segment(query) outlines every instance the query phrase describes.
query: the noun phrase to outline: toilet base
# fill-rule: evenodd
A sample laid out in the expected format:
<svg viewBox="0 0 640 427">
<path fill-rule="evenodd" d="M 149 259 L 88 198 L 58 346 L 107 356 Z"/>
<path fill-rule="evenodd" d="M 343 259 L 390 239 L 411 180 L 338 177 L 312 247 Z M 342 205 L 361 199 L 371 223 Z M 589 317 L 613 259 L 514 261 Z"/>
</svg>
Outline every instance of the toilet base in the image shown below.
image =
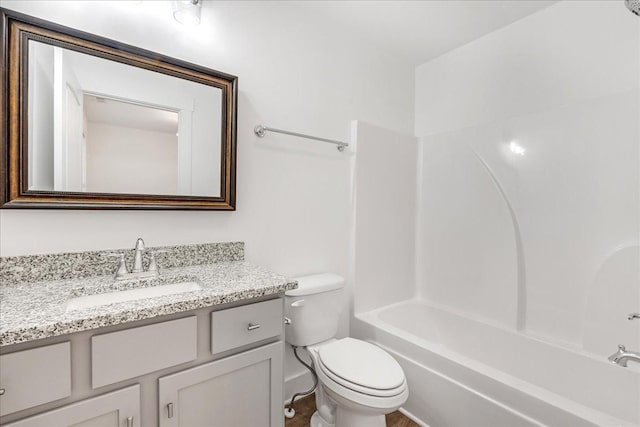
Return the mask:
<svg viewBox="0 0 640 427">
<path fill-rule="evenodd" d="M 319 415 L 318 411 L 314 412 L 310 421 L 310 427 L 387 427 L 385 415 L 371 415 L 350 411 L 346 409 L 338 407 L 336 413 L 336 424 L 331 424 L 327 422 Z"/>
<path fill-rule="evenodd" d="M 340 406 L 337 406 L 335 427 L 387 427 L 385 414 L 365 414 L 361 412 L 356 412 Z"/>
<path fill-rule="evenodd" d="M 335 427 L 335 424 L 332 424 L 328 423 L 323 419 L 321 417 L 318 412 L 319 411 L 315 411 L 312 416 L 310 422 L 310 427 Z"/>
</svg>

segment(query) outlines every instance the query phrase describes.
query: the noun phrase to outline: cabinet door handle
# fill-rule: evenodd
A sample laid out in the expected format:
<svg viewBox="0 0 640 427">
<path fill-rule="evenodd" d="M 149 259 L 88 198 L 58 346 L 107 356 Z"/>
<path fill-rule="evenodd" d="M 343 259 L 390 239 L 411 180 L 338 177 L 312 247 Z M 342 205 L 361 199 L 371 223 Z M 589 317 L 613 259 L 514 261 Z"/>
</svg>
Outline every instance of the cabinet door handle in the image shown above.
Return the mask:
<svg viewBox="0 0 640 427">
<path fill-rule="evenodd" d="M 2 388 L 0 390 L 0 396 L 4 395 L 5 394 L 5 390 L 6 389 Z"/>
<path fill-rule="evenodd" d="M 174 414 L 173 405 L 173 403 L 169 403 L 168 405 L 167 403 L 167 410 L 168 418 L 173 418 Z"/>
<path fill-rule="evenodd" d="M 247 330 L 251 331 L 254 330 L 259 329 L 261 325 L 259 324 L 249 323 L 247 329 Z"/>
<path fill-rule="evenodd" d="M 127 427 L 133 427 L 133 416 L 132 418 L 131 416 L 126 419 L 127 425 Z"/>
</svg>

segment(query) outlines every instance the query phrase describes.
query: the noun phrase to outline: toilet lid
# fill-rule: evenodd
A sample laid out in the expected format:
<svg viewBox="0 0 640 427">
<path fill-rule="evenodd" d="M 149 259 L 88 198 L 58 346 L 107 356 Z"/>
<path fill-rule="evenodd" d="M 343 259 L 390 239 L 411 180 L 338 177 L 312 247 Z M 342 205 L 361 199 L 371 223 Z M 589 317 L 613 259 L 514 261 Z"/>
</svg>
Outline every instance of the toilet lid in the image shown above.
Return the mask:
<svg viewBox="0 0 640 427">
<path fill-rule="evenodd" d="M 318 352 L 320 360 L 325 367 L 337 376 L 347 381 L 370 389 L 387 390 L 398 388 L 404 383 L 405 377 L 401 367 L 387 352 L 372 344 L 352 338 L 345 338 L 322 346 Z"/>
</svg>

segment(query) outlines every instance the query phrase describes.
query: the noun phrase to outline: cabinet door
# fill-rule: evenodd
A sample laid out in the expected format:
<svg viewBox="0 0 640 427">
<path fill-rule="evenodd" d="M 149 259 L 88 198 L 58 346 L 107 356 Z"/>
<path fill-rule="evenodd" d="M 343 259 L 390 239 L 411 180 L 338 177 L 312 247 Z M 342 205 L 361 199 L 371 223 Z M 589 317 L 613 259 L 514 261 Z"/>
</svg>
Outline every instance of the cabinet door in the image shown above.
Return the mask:
<svg viewBox="0 0 640 427">
<path fill-rule="evenodd" d="M 34 416 L 6 425 L 5 427 L 111 427 L 140 427 L 140 385 L 130 387 L 79 402 Z"/>
<path fill-rule="evenodd" d="M 277 342 L 174 374 L 159 379 L 160 427 L 281 427 L 283 423 L 282 409 L 283 405 L 283 342 Z"/>
</svg>

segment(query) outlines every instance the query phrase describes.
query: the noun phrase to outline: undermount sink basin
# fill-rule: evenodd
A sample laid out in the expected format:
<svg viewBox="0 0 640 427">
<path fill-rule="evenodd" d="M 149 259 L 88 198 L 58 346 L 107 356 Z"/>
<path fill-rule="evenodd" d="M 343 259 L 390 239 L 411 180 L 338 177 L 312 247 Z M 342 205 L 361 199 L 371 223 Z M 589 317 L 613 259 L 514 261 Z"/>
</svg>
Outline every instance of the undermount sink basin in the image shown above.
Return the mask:
<svg viewBox="0 0 640 427">
<path fill-rule="evenodd" d="M 195 291 L 202 290 L 201 286 L 195 282 L 184 282 L 178 283 L 117 291 L 76 297 L 69 300 L 66 308 L 66 312 L 116 303 L 163 296 Z"/>
</svg>

